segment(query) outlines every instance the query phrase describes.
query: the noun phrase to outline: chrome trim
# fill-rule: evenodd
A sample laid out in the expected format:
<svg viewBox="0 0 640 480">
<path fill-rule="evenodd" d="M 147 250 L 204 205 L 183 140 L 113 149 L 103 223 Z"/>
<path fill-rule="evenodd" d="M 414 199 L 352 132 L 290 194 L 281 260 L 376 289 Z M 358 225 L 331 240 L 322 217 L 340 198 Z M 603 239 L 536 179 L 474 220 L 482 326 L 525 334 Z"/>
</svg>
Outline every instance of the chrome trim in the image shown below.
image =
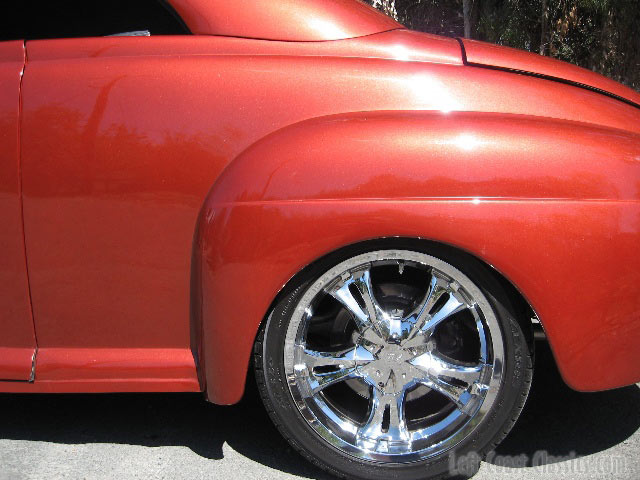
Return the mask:
<svg viewBox="0 0 640 480">
<path fill-rule="evenodd" d="M 140 30 L 142 31 L 137 31 L 125 32 L 108 35 L 106 36 L 111 37 L 132 36 L 151 36 L 151 35 L 150 31 L 146 30 Z"/>
</svg>

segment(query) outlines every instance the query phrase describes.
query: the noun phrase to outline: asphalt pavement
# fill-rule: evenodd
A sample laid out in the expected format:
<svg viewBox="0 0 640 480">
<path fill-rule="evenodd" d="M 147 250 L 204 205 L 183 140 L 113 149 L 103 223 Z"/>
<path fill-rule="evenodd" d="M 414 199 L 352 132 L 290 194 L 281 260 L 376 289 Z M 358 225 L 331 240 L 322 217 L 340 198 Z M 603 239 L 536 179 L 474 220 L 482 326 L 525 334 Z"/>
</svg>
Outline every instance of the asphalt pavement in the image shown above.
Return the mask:
<svg viewBox="0 0 640 480">
<path fill-rule="evenodd" d="M 208 404 L 198 394 L 60 395 L 20 395 L 0 394 L 0 479 L 216 479 L 328 479 L 332 478 L 300 458 L 278 434 L 263 409 L 255 389 L 250 389 L 241 404 L 229 408 Z M 621 389 L 597 393 L 577 393 L 566 387 L 560 378 L 548 349 L 543 346 L 538 351 L 532 391 L 522 416 L 510 434 L 482 465 L 474 480 L 513 479 L 594 479 L 599 478 L 640 479 L 640 384 Z"/>
</svg>

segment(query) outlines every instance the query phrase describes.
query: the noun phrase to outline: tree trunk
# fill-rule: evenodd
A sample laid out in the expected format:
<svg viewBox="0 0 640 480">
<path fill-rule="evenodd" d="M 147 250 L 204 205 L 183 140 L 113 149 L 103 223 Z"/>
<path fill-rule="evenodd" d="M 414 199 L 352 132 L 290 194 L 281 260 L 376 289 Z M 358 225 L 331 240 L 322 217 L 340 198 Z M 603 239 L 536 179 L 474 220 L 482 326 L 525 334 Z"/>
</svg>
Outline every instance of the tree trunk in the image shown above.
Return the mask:
<svg viewBox="0 0 640 480">
<path fill-rule="evenodd" d="M 471 4 L 472 0 L 463 0 L 463 7 L 464 29 L 464 38 L 471 38 Z"/>
<path fill-rule="evenodd" d="M 549 13 L 548 0 L 542 0 L 541 28 L 540 46 L 539 51 L 540 55 L 545 55 L 547 48 L 547 31 L 549 19 Z"/>
</svg>

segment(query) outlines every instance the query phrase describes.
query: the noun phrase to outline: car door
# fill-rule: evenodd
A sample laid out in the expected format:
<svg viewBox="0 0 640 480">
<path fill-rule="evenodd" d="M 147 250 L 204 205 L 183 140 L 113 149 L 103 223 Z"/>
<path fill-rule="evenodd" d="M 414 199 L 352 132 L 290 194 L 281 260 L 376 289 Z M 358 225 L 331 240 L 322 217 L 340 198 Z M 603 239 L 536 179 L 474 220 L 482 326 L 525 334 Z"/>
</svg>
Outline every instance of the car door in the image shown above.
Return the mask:
<svg viewBox="0 0 640 480">
<path fill-rule="evenodd" d="M 140 95 L 136 53 L 147 45 L 170 44 L 171 38 L 163 35 L 168 14 L 156 0 L 108 2 L 68 1 L 65 10 L 38 2 L 31 17 L 43 31 L 30 24 L 26 42 L 27 60 L 22 86 L 21 146 L 25 237 L 35 328 L 40 341 L 35 370 L 36 383 L 49 382 L 77 382 L 120 382 L 118 390 L 135 388 L 170 389 L 166 382 L 181 381 L 183 389 L 198 389 L 189 341 L 189 255 L 182 257 L 174 245 L 189 245 L 192 232 L 185 238 L 176 238 L 172 231 L 195 219 L 184 219 L 185 204 L 180 196 L 166 196 L 156 187 L 179 176 L 180 164 L 171 161 L 164 170 L 155 139 L 147 138 L 140 123 L 154 115 L 136 116 Z M 100 55 L 120 45 L 128 49 L 124 59 Z M 169 85 L 159 64 L 154 78 L 158 85 Z M 161 122 L 162 126 L 171 132 L 171 122 Z M 183 43 L 191 38 L 183 34 Z"/>
<path fill-rule="evenodd" d="M 36 345 L 29 296 L 23 234 L 19 156 L 19 131 L 20 87 L 25 58 L 23 41 L 0 41 L 0 250 L 0 380 L 27 380 L 31 378 L 33 361 Z"/>
</svg>

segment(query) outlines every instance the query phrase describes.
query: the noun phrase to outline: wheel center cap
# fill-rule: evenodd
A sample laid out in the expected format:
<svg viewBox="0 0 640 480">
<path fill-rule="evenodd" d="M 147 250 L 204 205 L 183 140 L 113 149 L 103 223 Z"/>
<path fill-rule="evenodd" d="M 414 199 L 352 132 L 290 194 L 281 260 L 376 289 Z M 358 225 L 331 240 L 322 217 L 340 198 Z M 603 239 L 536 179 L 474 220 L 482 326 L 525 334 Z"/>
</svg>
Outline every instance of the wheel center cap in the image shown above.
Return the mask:
<svg viewBox="0 0 640 480">
<path fill-rule="evenodd" d="M 375 355 L 376 359 L 364 366 L 360 367 L 360 372 L 368 379 L 369 383 L 373 385 L 385 394 L 396 394 L 402 392 L 406 384 L 412 380 L 413 376 L 410 371 L 412 367 L 408 362 L 412 357 L 411 353 L 396 344 L 385 344 Z"/>
<path fill-rule="evenodd" d="M 403 349 L 399 345 L 393 344 L 389 344 L 384 346 L 377 356 L 379 360 L 383 361 L 388 363 L 391 368 L 398 363 L 403 362 L 409 359 L 409 354 Z"/>
</svg>

